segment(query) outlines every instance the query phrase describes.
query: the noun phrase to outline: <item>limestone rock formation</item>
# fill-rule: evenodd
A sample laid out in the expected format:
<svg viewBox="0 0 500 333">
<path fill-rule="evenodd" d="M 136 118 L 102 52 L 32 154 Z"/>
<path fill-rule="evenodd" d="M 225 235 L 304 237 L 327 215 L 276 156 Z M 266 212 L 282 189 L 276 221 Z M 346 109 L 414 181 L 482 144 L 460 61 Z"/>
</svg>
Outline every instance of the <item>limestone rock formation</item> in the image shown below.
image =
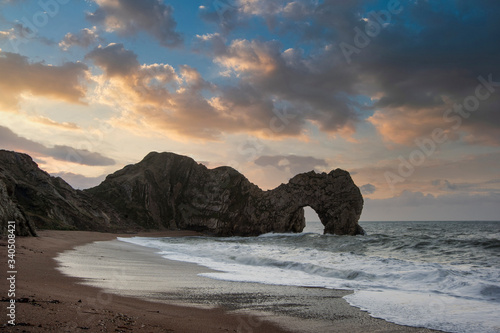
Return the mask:
<svg viewBox="0 0 500 333">
<path fill-rule="evenodd" d="M 363 205 L 362 195 L 347 171 L 335 170 L 329 173 L 318 174 L 311 172 L 295 176 L 289 182 L 269 191 L 263 191 L 240 173 L 232 168 L 224 167 L 209 169 L 190 158 L 170 153 L 150 153 L 140 163 L 128 166 L 107 177 L 102 184 L 85 192 L 96 199 L 109 203 L 121 214 L 123 219 L 130 219 L 141 226 L 150 229 L 166 228 L 195 230 L 221 236 L 238 235 L 242 236 L 257 235 L 269 232 L 301 232 L 305 226 L 303 207 L 309 206 L 315 210 L 325 226 L 325 233 L 333 233 L 341 235 L 354 235 L 364 233 L 358 223 Z"/>
<path fill-rule="evenodd" d="M 36 229 L 96 230 L 101 231 L 115 231 L 119 225 L 122 230 L 127 223 L 119 219 L 119 215 L 114 210 L 103 203 L 97 202 L 81 191 L 75 190 L 61 178 L 52 177 L 47 173 L 38 168 L 37 164 L 28 155 L 4 150 L 0 150 L 0 231 L 5 232 L 7 221 L 15 221 L 18 236 L 36 235 Z"/>
<path fill-rule="evenodd" d="M 330 172 L 318 174 L 313 171 L 295 176 L 286 184 L 281 185 L 275 189 L 265 192 L 261 202 L 266 207 L 272 207 L 274 212 L 279 213 L 274 218 L 275 228 L 287 231 L 302 231 L 305 225 L 303 207 L 310 206 L 317 214 L 325 228 L 324 233 L 343 235 L 351 235 L 364 234 L 363 230 L 358 223 L 362 210 L 364 201 L 359 189 L 354 183 L 347 171 L 338 169 Z M 288 216 L 294 220 L 292 229 L 286 230 Z"/>
<path fill-rule="evenodd" d="M 191 158 L 170 153 L 150 153 L 139 163 L 127 166 L 109 176 L 98 186 L 84 191 L 95 199 L 110 203 L 125 219 L 131 219 L 141 226 L 148 229 L 159 229 L 163 228 L 195 230 L 220 235 L 241 234 L 238 229 L 234 230 L 235 226 L 240 224 L 247 225 L 255 224 L 245 213 L 249 198 L 259 196 L 262 192 L 256 185 L 252 184 L 240 173 L 230 167 L 222 167 L 210 170 L 203 165 L 197 163 Z"/>
<path fill-rule="evenodd" d="M 190 158 L 170 153 L 150 153 L 139 163 L 128 166 L 108 176 L 99 186 L 83 191 L 75 190 L 60 178 L 56 178 L 39 169 L 37 165 L 28 155 L 0 150 L 0 231 L 5 232 L 7 221 L 16 220 L 18 235 L 36 235 L 36 229 L 65 229 L 111 231 L 176 229 L 200 231 L 209 234 L 223 236 L 243 236 L 258 235 L 269 232 L 301 232 L 305 226 L 303 207 L 309 206 L 315 210 L 325 226 L 325 233 L 333 233 L 341 235 L 355 235 L 364 232 L 358 224 L 363 205 L 363 199 L 360 192 L 346 171 L 334 170 L 328 174 L 311 172 L 295 176 L 289 182 L 269 191 L 262 190 L 233 168 L 225 167 L 209 169 Z"/>
</svg>

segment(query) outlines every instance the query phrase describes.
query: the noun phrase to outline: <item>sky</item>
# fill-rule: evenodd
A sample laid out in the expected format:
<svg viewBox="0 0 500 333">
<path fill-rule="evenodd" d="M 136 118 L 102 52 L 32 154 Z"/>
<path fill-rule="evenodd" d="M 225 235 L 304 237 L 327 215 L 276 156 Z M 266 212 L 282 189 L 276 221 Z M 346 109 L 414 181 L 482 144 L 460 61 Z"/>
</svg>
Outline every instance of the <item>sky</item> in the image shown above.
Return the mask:
<svg viewBox="0 0 500 333">
<path fill-rule="evenodd" d="M 304 171 L 328 172 L 337 168 L 348 170 L 366 199 L 361 221 L 434 220 L 500 220 L 500 1 L 486 0 L 382 0 L 220 0 L 196 1 L 174 0 L 0 0 L 0 148 L 30 154 L 42 169 L 80 189 L 98 185 L 106 175 L 142 159 L 150 151 L 166 151 L 186 155 L 211 168 L 229 164 L 263 189 L 271 189 Z M 315 219 L 313 212 L 308 209 L 306 218 Z"/>
</svg>

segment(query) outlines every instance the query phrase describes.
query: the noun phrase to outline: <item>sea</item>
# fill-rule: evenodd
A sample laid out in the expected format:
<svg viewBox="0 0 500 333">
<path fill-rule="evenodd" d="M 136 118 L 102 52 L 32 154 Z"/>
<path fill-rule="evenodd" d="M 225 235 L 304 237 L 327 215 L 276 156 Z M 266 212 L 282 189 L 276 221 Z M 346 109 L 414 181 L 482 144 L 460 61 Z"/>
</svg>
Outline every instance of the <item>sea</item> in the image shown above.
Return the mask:
<svg viewBox="0 0 500 333">
<path fill-rule="evenodd" d="M 323 225 L 319 222 L 308 222 L 303 233 L 272 233 L 254 237 L 212 237 L 148 238 L 140 237 L 122 238 L 118 240 L 156 249 L 166 259 L 194 263 L 218 271 L 200 274 L 208 278 L 229 281 L 261 283 L 265 284 L 347 289 L 355 292 L 344 297 L 351 305 L 366 311 L 372 316 L 398 324 L 459 333 L 500 333 L 500 222 L 468 221 L 415 222 L 360 222 L 367 234 L 362 236 L 347 236 L 323 235 Z"/>
</svg>

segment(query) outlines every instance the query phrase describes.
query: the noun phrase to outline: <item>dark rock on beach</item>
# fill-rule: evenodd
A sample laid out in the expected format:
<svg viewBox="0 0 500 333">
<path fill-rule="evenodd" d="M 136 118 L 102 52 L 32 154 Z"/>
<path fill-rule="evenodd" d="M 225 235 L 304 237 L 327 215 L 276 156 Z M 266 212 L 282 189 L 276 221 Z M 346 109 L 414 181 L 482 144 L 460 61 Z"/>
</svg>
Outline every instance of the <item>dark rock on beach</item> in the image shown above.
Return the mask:
<svg viewBox="0 0 500 333">
<path fill-rule="evenodd" d="M 0 214 L 1 230 L 5 232 L 8 219 L 16 221 L 18 235 L 36 235 L 36 229 L 65 229 L 107 231 L 125 231 L 133 229 L 150 230 L 172 229 L 193 230 L 220 236 L 244 236 L 257 235 L 269 232 L 301 232 L 305 226 L 303 207 L 309 206 L 315 210 L 325 226 L 325 233 L 344 235 L 354 235 L 364 233 L 358 223 L 363 205 L 362 195 L 347 172 L 339 169 L 326 173 L 318 174 L 314 172 L 300 174 L 273 190 L 263 191 L 235 169 L 228 167 L 210 169 L 188 157 L 170 153 L 150 153 L 141 162 L 126 167 L 108 176 L 99 186 L 83 191 L 75 190 L 62 179 L 53 177 L 38 168 L 37 164 L 28 155 L 0 150 Z"/>
</svg>

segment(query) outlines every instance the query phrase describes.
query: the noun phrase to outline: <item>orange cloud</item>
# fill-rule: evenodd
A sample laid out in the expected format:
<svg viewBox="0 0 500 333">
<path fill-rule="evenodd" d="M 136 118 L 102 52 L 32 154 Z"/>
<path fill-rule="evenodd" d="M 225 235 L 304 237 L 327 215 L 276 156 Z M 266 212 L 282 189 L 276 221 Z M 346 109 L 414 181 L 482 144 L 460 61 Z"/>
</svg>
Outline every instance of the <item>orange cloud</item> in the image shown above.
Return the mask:
<svg viewBox="0 0 500 333">
<path fill-rule="evenodd" d="M 61 100 L 73 103 L 83 103 L 82 99 L 85 95 L 85 87 L 82 82 L 86 79 L 88 67 L 81 63 L 66 63 L 60 66 L 56 66 L 46 65 L 42 63 L 29 63 L 26 57 L 12 53 L 0 51 L 0 86 L 0 107 L 7 110 L 16 110 L 22 93 L 28 92 L 37 95 Z"/>
<path fill-rule="evenodd" d="M 354 133 L 358 116 L 342 92 L 346 81 L 334 80 L 337 69 L 329 68 L 335 72 L 319 71 L 306 61 L 301 52 L 291 49 L 281 52 L 279 43 L 238 40 L 227 46 L 219 45 L 215 58 L 222 68 L 234 72 L 239 78 L 237 84 L 219 85 L 206 81 L 195 68 L 184 65 L 177 70 L 166 64 L 140 65 L 135 53 L 124 48 L 123 44 L 111 44 L 97 47 L 85 56 L 103 71 L 103 75 L 93 79 L 99 83 L 95 95 L 98 102 L 106 104 L 121 112 L 126 121 L 114 118 L 114 123 L 135 123 L 175 135 L 212 140 L 219 140 L 224 134 L 245 133 L 268 139 L 280 139 L 292 137 L 307 139 L 309 125 L 316 126 L 322 131 L 332 134 L 336 133 L 348 137 Z M 220 37 L 212 36 L 209 40 Z"/>
<path fill-rule="evenodd" d="M 224 133 L 250 132 L 259 135 L 268 135 L 273 126 L 278 127 L 274 133 L 279 136 L 295 135 L 301 131 L 300 126 L 287 123 L 290 115 L 281 109 L 277 111 L 269 97 L 260 98 L 254 94 L 261 94 L 250 90 L 235 89 L 223 92 L 215 85 L 204 80 L 200 73 L 195 69 L 185 65 L 176 72 L 170 65 L 160 64 L 140 65 L 133 52 L 125 49 L 122 44 L 111 44 L 105 47 L 99 47 L 90 52 L 86 57 L 91 60 L 103 70 L 103 76 L 93 78 L 98 82 L 97 101 L 122 111 L 122 119 L 113 119 L 115 124 L 137 124 L 187 137 L 217 140 Z M 221 94 L 226 96 L 207 97 L 203 95 L 207 91 L 215 95 Z M 280 127 L 286 127 L 293 132 L 288 132 Z"/>
<path fill-rule="evenodd" d="M 49 118 L 42 116 L 38 116 L 34 117 L 30 117 L 30 121 L 34 122 L 49 126 L 56 127 L 64 129 L 73 130 L 79 130 L 81 129 L 78 125 L 74 123 L 64 122 L 57 122 Z"/>
<path fill-rule="evenodd" d="M 227 49 L 227 53 L 218 57 L 214 60 L 226 68 L 229 68 L 237 72 L 249 72 L 254 74 L 258 73 L 265 74 L 269 74 L 277 68 L 280 57 L 279 49 L 277 43 L 264 43 L 256 41 L 240 40 L 234 40 Z"/>
<path fill-rule="evenodd" d="M 400 108 L 385 108 L 377 111 L 366 120 L 374 126 L 385 141 L 410 146 L 414 145 L 414 140 L 420 137 L 431 135 L 434 129 L 439 128 L 447 129 L 451 125 L 443 120 L 443 116 L 444 110 L 428 108 L 429 109 L 411 109 L 402 107 Z"/>
</svg>

